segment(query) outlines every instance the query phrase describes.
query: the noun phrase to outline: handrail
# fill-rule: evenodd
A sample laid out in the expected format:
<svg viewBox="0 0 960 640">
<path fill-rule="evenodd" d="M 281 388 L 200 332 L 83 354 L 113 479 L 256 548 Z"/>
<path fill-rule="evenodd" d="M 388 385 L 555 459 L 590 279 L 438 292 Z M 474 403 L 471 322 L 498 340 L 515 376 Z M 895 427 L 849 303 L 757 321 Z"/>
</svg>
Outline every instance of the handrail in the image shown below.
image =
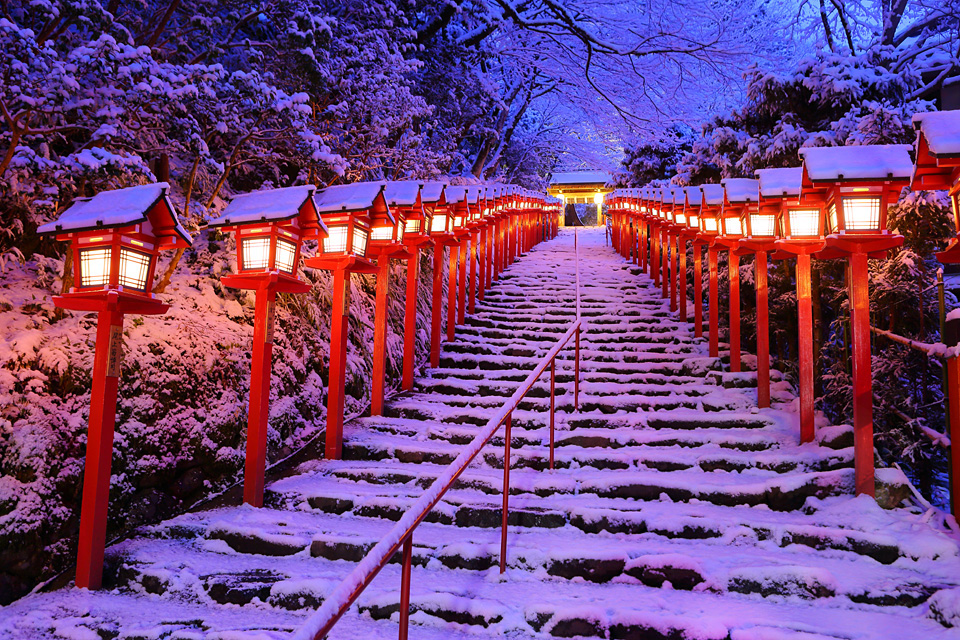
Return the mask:
<svg viewBox="0 0 960 640">
<path fill-rule="evenodd" d="M 504 573 L 506 562 L 506 533 L 509 492 L 509 460 L 512 414 L 549 365 L 551 369 L 550 467 L 553 470 L 555 360 L 561 349 L 575 336 L 576 340 L 575 382 L 574 410 L 579 410 L 579 348 L 581 325 L 580 304 L 579 253 L 575 229 L 575 254 L 577 319 L 540 361 L 506 403 L 489 419 L 480 432 L 390 530 L 340 583 L 326 599 L 316 612 L 293 636 L 294 640 L 320 640 L 326 636 L 359 596 L 397 552 L 403 546 L 403 559 L 401 581 L 400 638 L 406 640 L 409 614 L 409 597 L 412 557 L 412 543 L 413 533 L 480 452 L 496 434 L 501 424 L 505 425 L 504 481 L 500 565 L 500 572 Z"/>
</svg>

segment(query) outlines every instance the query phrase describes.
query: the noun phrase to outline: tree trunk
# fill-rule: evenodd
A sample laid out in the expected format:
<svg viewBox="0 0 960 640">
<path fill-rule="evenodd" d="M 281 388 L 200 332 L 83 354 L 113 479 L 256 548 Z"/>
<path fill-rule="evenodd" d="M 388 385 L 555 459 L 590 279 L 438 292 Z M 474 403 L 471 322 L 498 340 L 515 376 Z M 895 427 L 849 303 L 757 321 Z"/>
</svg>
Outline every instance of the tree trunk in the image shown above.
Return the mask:
<svg viewBox="0 0 960 640">
<path fill-rule="evenodd" d="M 170 20 L 180 4 L 180 0 L 170 0 L 166 10 L 158 21 L 156 26 L 147 40 L 143 43 L 152 49 L 156 45 Z"/>
<path fill-rule="evenodd" d="M 184 249 L 178 249 L 168 265 L 161 279 L 154 287 L 153 292 L 159 294 L 164 292 L 166 288 L 170 283 L 173 275 L 184 253 Z M 197 157 L 193 165 L 190 173 L 185 191 L 184 220 L 188 220 L 192 193 L 199 164 L 201 158 Z"/>
<path fill-rule="evenodd" d="M 14 155 L 21 136 L 21 130 L 18 128 L 12 128 L 12 131 L 9 146 L 4 156 L 2 161 L 0 161 L 0 177 L 2 177 L 12 161 Z"/>
</svg>

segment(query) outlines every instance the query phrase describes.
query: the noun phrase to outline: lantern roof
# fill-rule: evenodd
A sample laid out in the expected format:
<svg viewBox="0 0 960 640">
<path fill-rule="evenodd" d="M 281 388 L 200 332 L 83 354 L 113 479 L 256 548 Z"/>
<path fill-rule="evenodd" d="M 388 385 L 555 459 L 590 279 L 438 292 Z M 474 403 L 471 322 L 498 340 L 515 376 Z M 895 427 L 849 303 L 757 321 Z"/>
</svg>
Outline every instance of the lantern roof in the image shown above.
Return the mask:
<svg viewBox="0 0 960 640">
<path fill-rule="evenodd" d="M 692 205 L 700 205 L 702 198 L 702 193 L 699 187 L 687 187 L 683 189 L 686 199 L 687 204 Z"/>
<path fill-rule="evenodd" d="M 456 186 L 450 185 L 445 188 L 446 199 L 448 204 L 458 204 L 464 202 L 469 202 L 468 193 L 468 188 L 464 186 Z"/>
<path fill-rule="evenodd" d="M 745 178 L 728 178 L 722 180 L 721 184 L 724 190 L 726 201 L 732 203 L 742 203 L 757 202 L 759 199 L 759 182 L 757 179 Z"/>
<path fill-rule="evenodd" d="M 802 148 L 798 151 L 802 159 L 805 176 L 812 182 L 832 182 L 844 180 L 879 180 L 892 179 L 909 180 L 913 171 L 913 161 L 910 155 L 911 145 L 863 145 L 861 146 L 827 147 L 814 147 Z"/>
<path fill-rule="evenodd" d="M 762 169 L 755 172 L 759 181 L 759 188 L 761 197 L 768 198 L 795 197 L 800 195 L 803 172 L 802 166 L 796 168 L 784 168 Z"/>
<path fill-rule="evenodd" d="M 913 125 L 925 139 L 930 154 L 935 157 L 960 157 L 960 110 L 920 113 L 913 116 Z"/>
<path fill-rule="evenodd" d="M 317 193 L 314 199 L 319 213 L 331 213 L 365 211 L 373 209 L 379 202 L 385 211 L 387 217 L 392 223 L 396 222 L 384 196 L 385 182 L 359 182 L 353 184 L 329 186 Z"/>
<path fill-rule="evenodd" d="M 400 206 L 411 207 L 417 205 L 421 200 L 421 190 L 423 186 L 422 182 L 409 180 L 411 181 L 393 181 L 385 183 L 384 192 L 384 196 L 389 206 Z"/>
<path fill-rule="evenodd" d="M 312 201 L 312 197 L 316 190 L 315 184 L 258 191 L 234 196 L 219 217 L 209 222 L 209 226 L 213 227 L 260 222 L 274 222 L 290 220 L 300 215 L 305 204 Z M 317 215 L 316 208 L 311 204 L 309 213 L 304 220 L 301 220 L 303 228 L 328 230 Z"/>
<path fill-rule="evenodd" d="M 425 204 L 437 204 L 443 199 L 445 192 L 446 184 L 442 182 L 427 182 L 423 183 L 420 194 L 422 202 Z"/>
<path fill-rule="evenodd" d="M 42 234 L 86 231 L 122 227 L 149 222 L 155 238 L 173 238 L 175 244 L 186 246 L 192 242 L 191 237 L 180 223 L 177 213 L 168 195 L 169 184 L 161 182 L 101 192 L 91 198 L 77 198 L 65 212 L 56 220 L 38 227 L 38 232 Z"/>
<path fill-rule="evenodd" d="M 702 203 L 711 206 L 718 206 L 723 204 L 724 196 L 725 191 L 723 185 L 713 184 L 707 184 L 699 186 L 703 196 Z"/>
</svg>

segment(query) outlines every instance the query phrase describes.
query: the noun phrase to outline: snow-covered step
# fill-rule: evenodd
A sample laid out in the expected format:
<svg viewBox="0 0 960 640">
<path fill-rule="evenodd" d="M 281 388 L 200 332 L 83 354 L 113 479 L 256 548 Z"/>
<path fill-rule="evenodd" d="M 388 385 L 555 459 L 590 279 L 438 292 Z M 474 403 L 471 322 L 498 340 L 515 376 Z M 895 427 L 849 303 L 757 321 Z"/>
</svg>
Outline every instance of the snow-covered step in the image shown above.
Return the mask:
<svg viewBox="0 0 960 640">
<path fill-rule="evenodd" d="M 579 412 L 573 406 L 573 345 L 557 357 L 554 470 L 549 470 L 549 374 L 543 375 L 513 415 L 507 572 L 498 573 L 505 437 L 501 428 L 414 535 L 410 635 L 421 640 L 574 637 L 692 640 L 820 640 L 895 637 L 906 640 L 937 640 L 955 633 L 940 623 L 960 587 L 960 555 L 955 537 L 932 527 L 923 513 L 903 508 L 884 511 L 870 498 L 851 498 L 852 448 L 844 428 L 820 429 L 818 443 L 801 444 L 790 384 L 774 370 L 774 409 L 756 410 L 756 374 L 725 372 L 724 359 L 708 357 L 706 341 L 678 319 L 651 280 L 604 245 L 603 230 L 579 232 L 582 318 Z M 422 494 L 511 394 L 576 317 L 575 263 L 571 230 L 537 247 L 504 272 L 442 352 L 441 366 L 417 380 L 414 392 L 394 396 L 384 417 L 365 417 L 345 424 L 344 461 L 310 460 L 266 486 L 266 508 L 226 507 L 188 514 L 142 531 L 108 550 L 108 591 L 81 594 L 67 590 L 36 594 L 6 609 L 0 619 L 0 638 L 83 637 L 96 628 L 102 637 L 279 638 L 290 634 Z M 400 567 L 394 557 L 335 630 L 331 639 L 397 637 Z M 891 495 L 903 496 L 907 488 L 885 474 Z"/>
</svg>

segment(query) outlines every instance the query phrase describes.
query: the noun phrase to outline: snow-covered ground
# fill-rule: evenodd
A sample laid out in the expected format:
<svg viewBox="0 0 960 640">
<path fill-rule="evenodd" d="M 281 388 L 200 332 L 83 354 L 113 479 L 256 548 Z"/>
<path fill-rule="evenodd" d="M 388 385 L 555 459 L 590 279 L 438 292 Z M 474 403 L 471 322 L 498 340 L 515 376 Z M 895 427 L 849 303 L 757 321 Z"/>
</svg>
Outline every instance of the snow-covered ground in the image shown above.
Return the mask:
<svg viewBox="0 0 960 640">
<path fill-rule="evenodd" d="M 546 374 L 514 415 L 508 568 L 502 577 L 497 570 L 504 440 L 497 435 L 414 536 L 411 636 L 420 639 L 576 637 L 720 640 L 928 639 L 957 637 L 960 614 L 958 542 L 915 508 L 881 509 L 870 497 L 852 498 L 852 449 L 844 446 L 843 429 L 821 427 L 821 444 L 800 445 L 793 391 L 775 375 L 773 409 L 757 410 L 750 375 L 725 375 L 689 324 L 680 324 L 650 280 L 604 245 L 603 228 L 579 232 L 582 309 L 584 319 L 581 412 L 573 412 L 572 349 L 564 350 L 557 371 L 557 470 L 547 471 L 549 378 Z M 204 638 L 226 640 L 285 637 L 298 628 L 484 424 L 569 326 L 576 313 L 574 230 L 564 230 L 558 239 L 540 245 L 509 268 L 444 351 L 440 366 L 418 381 L 417 392 L 393 398 L 386 417 L 354 420 L 345 426 L 344 462 L 310 461 L 267 487 L 267 508 L 232 507 L 182 515 L 109 549 L 109 588 L 93 594 L 71 588 L 33 594 L 0 610 L 0 638 Z M 333 632 L 332 638 L 395 638 L 400 566 L 388 565 Z"/>
</svg>

